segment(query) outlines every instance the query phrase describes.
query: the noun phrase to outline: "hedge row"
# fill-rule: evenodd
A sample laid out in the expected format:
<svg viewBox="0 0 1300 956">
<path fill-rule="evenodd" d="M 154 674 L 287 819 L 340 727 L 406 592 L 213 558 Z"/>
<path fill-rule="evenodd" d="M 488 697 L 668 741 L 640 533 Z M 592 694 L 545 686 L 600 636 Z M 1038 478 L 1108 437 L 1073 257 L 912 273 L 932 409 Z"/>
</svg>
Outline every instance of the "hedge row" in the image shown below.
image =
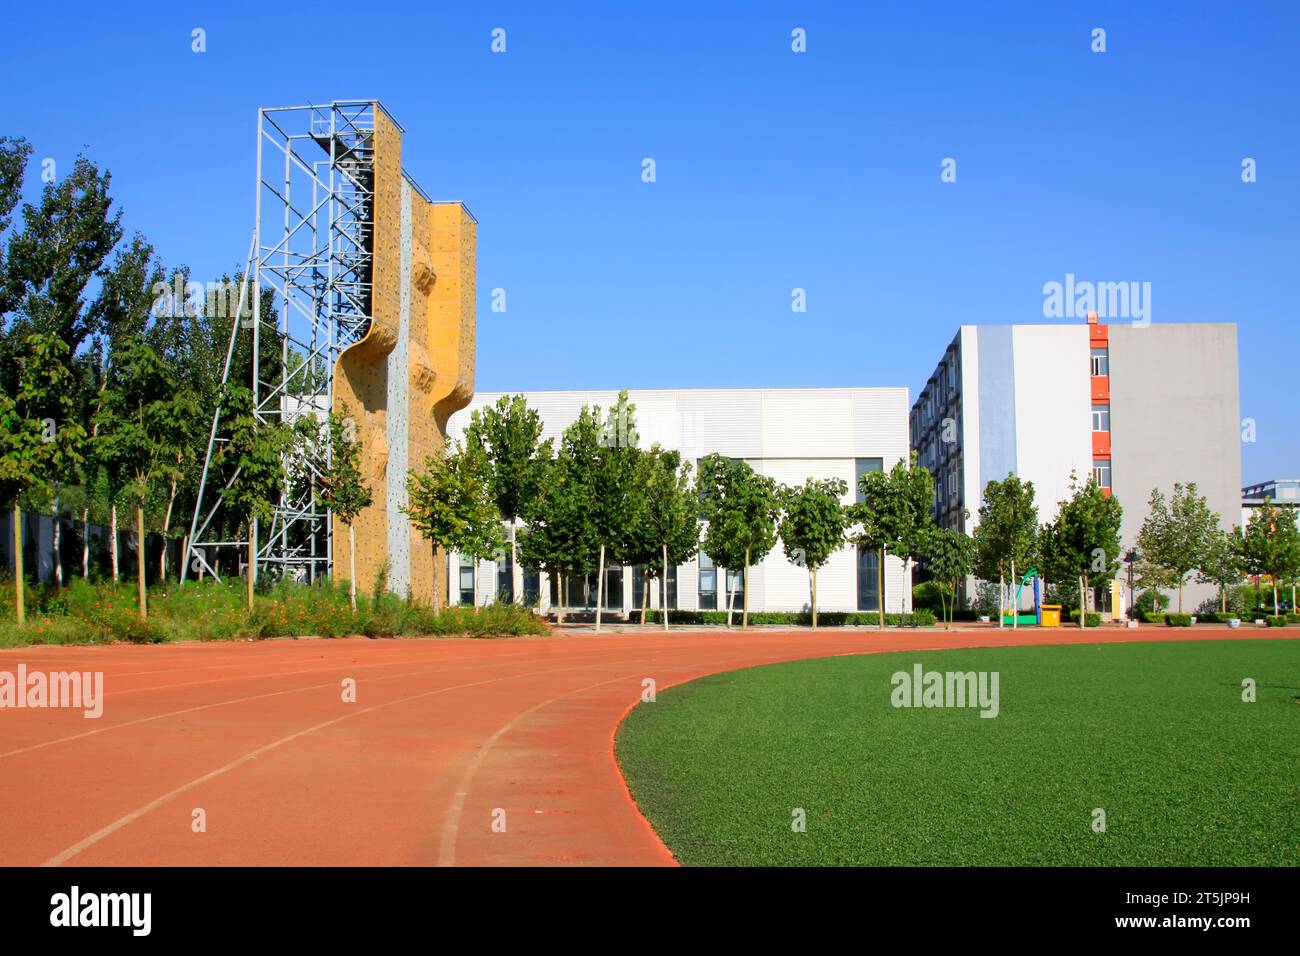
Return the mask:
<svg viewBox="0 0 1300 956">
<path fill-rule="evenodd" d="M 1097 627 L 1101 626 L 1102 622 L 1101 614 L 1098 612 L 1088 612 L 1086 618 L 1085 627 Z M 1065 612 L 1066 620 L 1071 623 L 1077 624 L 1079 619 L 1078 610 L 1069 610 Z"/>
<path fill-rule="evenodd" d="M 818 612 L 818 627 L 859 626 L 879 626 L 879 614 L 871 612 Z M 749 625 L 810 626 L 812 622 L 810 612 L 750 612 Z M 697 611 L 682 610 L 669 612 L 669 624 L 703 625 L 726 625 L 728 614 L 724 611 Z M 929 610 L 917 609 L 906 615 L 886 613 L 885 619 L 887 626 L 934 626 L 937 617 Z M 662 619 L 658 610 L 648 610 L 647 622 L 660 623 Z M 742 616 L 741 611 L 734 611 L 732 621 L 734 626 L 739 626 Z"/>
</svg>

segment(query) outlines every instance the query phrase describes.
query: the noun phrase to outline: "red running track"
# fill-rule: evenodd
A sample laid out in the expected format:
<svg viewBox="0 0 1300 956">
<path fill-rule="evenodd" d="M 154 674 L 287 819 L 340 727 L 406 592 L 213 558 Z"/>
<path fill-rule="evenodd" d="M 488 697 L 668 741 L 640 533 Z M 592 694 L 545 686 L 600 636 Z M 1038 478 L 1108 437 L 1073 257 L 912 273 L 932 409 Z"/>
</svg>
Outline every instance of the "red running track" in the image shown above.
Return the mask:
<svg viewBox="0 0 1300 956">
<path fill-rule="evenodd" d="M 103 671 L 105 706 L 99 720 L 70 709 L 0 709 L 0 865 L 671 865 L 672 857 L 634 807 L 614 760 L 612 738 L 620 719 L 639 701 L 644 677 L 660 689 L 710 673 L 766 663 L 843 654 L 1045 643 L 1043 634 L 985 629 L 962 631 L 852 631 L 574 635 L 503 640 L 322 640 L 156 646 L 38 647 L 0 651 L 0 671 Z M 1175 634 L 1155 628 L 1135 631 L 1056 632 L 1050 643 L 1274 637 L 1277 633 L 1201 629 Z M 356 702 L 343 702 L 343 680 L 356 680 Z M 194 832 L 194 811 L 203 810 L 207 830 Z M 504 810 L 505 833 L 492 830 L 496 810 Z"/>
</svg>

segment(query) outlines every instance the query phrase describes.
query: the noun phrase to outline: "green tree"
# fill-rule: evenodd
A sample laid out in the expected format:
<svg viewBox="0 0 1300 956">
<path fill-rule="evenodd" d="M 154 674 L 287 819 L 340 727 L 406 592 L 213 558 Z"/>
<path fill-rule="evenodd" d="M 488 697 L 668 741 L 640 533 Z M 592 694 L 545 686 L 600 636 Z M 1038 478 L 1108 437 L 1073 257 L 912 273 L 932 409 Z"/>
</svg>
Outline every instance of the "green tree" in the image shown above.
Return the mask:
<svg viewBox="0 0 1300 956">
<path fill-rule="evenodd" d="M 657 443 L 640 456 L 641 474 L 636 482 L 644 497 L 644 506 L 639 510 L 640 522 L 635 538 L 638 543 L 634 561 L 646 567 L 642 600 L 642 624 L 645 620 L 646 591 L 652 578 L 659 578 L 663 630 L 669 627 L 667 592 L 669 568 L 687 562 L 698 552 L 700 533 L 698 518 L 699 500 L 691 480 L 691 464 L 682 461 L 679 451 L 662 449 Z M 655 561 L 661 561 L 660 567 L 656 570 Z"/>
<path fill-rule="evenodd" d="M 314 487 L 317 500 L 330 510 L 348 529 L 349 545 L 349 598 L 353 613 L 357 610 L 355 522 L 361 511 L 372 504 L 373 496 L 361 470 L 361 443 L 355 436 L 355 423 L 349 416 L 348 406 L 344 403 L 341 415 L 331 412 L 323 428 L 328 434 L 330 452 L 328 465 L 322 470 Z"/>
<path fill-rule="evenodd" d="M 1212 583 L 1219 587 L 1222 613 L 1226 614 L 1228 610 L 1228 594 L 1230 589 L 1241 582 L 1246 573 L 1246 567 L 1243 555 L 1244 537 L 1239 525 L 1224 533 L 1220 528 L 1211 540 L 1210 545 L 1198 569 L 1198 580 L 1202 583 Z"/>
<path fill-rule="evenodd" d="M 601 425 L 591 409 L 584 407 L 576 420 L 563 431 L 556 457 L 544 464 L 540 492 L 525 517 L 526 525 L 520 541 L 521 560 L 525 566 L 545 571 L 556 585 L 556 623 L 562 623 L 567 575 L 589 572 L 596 568 L 599 543 L 593 503 L 595 495 L 592 468 L 600 439 Z"/>
<path fill-rule="evenodd" d="M 1258 579 L 1261 574 L 1269 575 L 1273 592 L 1274 615 L 1280 614 L 1279 585 L 1297 573 L 1300 563 L 1300 532 L 1297 528 L 1295 508 L 1277 508 L 1267 499 L 1251 513 L 1244 536 L 1243 553 L 1247 566 Z"/>
<path fill-rule="evenodd" d="M 997 577 L 999 581 L 999 627 L 1004 625 L 1003 608 L 1006 596 L 1005 584 L 1008 580 L 1015 586 L 1019 569 L 1026 569 L 1032 564 L 1038 539 L 1039 519 L 1033 484 L 1009 473 L 1003 481 L 991 480 L 985 487 L 978 514 L 979 520 L 974 532 L 974 553 L 973 568 L 976 574 L 987 580 Z M 1012 612 L 1012 627 L 1018 627 L 1018 607 Z"/>
<path fill-rule="evenodd" d="M 32 148 L 25 139 L 0 136 L 0 239 L 6 235 L 12 222 L 12 213 L 21 199 L 26 167 Z M 7 251 L 0 244 L 0 321 L 16 304 L 17 283 L 10 282 Z"/>
<path fill-rule="evenodd" d="M 220 494 L 224 504 L 245 521 L 248 541 L 247 553 L 246 602 L 250 612 L 254 601 L 258 528 L 259 522 L 269 522 L 287 476 L 285 460 L 299 439 L 292 428 L 278 422 L 263 421 L 256 415 L 251 391 L 243 386 L 228 382 L 222 401 L 228 427 L 228 440 L 221 445 L 215 457 L 218 466 L 229 471 L 231 478 Z"/>
<path fill-rule="evenodd" d="M 636 534 L 645 500 L 637 484 L 640 454 L 635 424 L 635 405 L 628 400 L 628 392 L 619 392 L 617 403 L 608 409 L 591 464 L 593 488 L 592 513 L 599 543 L 596 612 L 596 631 L 600 632 L 603 612 L 606 557 L 610 553 L 620 565 L 627 563 L 637 551 Z M 600 410 L 597 406 L 591 414 L 599 420 Z"/>
<path fill-rule="evenodd" d="M 74 393 L 74 412 L 83 412 L 86 403 L 75 396 L 84 385 L 82 346 L 94 332 L 97 319 L 93 303 L 87 305 L 87 294 L 92 282 L 103 274 L 103 264 L 121 237 L 120 212 L 113 212 L 109 190 L 110 176 L 84 157 L 78 157 L 69 175 L 45 185 L 38 202 L 23 204 L 21 224 L 10 235 L 0 283 L 0 312 L 13 313 L 0 338 L 0 386 L 13 393 L 19 355 L 29 334 L 54 335 L 67 347 L 60 354 L 71 375 L 66 387 Z M 79 478 L 74 469 L 54 476 L 41 496 L 54 518 L 54 559 L 57 581 L 62 582 L 61 534 L 61 488 Z M 10 184 L 23 172 L 13 151 L 8 149 L 2 177 Z M 0 196 L 0 217 L 7 225 L 13 205 L 12 195 Z"/>
<path fill-rule="evenodd" d="M 546 462 L 551 458 L 551 441 L 541 441 L 543 424 L 537 410 L 529 408 L 523 395 L 508 395 L 500 398 L 495 405 L 474 411 L 466 435 L 466 442 L 476 444 L 486 453 L 491 470 L 491 488 L 500 515 L 510 526 L 511 568 L 518 568 L 517 521 L 526 514 L 537 499 Z M 511 582 L 512 599 L 519 598 L 514 593 Z"/>
<path fill-rule="evenodd" d="M 879 516 L 881 531 L 884 535 L 886 551 L 904 562 L 904 581 L 909 580 L 912 562 L 927 552 L 931 535 L 935 527 L 931 515 L 931 507 L 934 500 L 934 479 L 930 472 L 917 464 L 917 454 L 914 450 L 908 459 L 900 459 L 889 472 L 887 490 Z M 905 587 L 901 610 L 904 614 L 908 611 L 906 594 L 910 589 Z"/>
<path fill-rule="evenodd" d="M 1072 471 L 1069 484 L 1070 498 L 1060 502 L 1056 518 L 1041 530 L 1039 548 L 1045 577 L 1060 587 L 1077 581 L 1080 602 L 1079 625 L 1086 628 L 1087 601 L 1086 596 L 1091 581 L 1112 578 L 1118 569 L 1120 554 L 1120 528 L 1123 511 L 1118 499 L 1106 493 L 1091 476 L 1082 486 Z"/>
<path fill-rule="evenodd" d="M 704 537 L 703 550 L 726 570 L 741 570 L 746 583 L 742 627 L 748 628 L 748 569 L 763 560 L 776 544 L 781 503 L 776 483 L 770 477 L 758 474 L 745 462 L 711 453 L 700 461 L 698 487 L 703 518 L 708 522 Z M 728 589 L 728 628 L 733 621 L 735 584 Z"/>
<path fill-rule="evenodd" d="M 87 286 L 96 277 L 121 236 L 121 212 L 111 212 L 110 173 L 102 172 L 84 156 L 78 157 L 71 172 L 63 179 L 46 184 L 38 203 L 23 205 L 22 226 L 10 238 L 6 265 L 8 297 L 19 313 L 0 346 L 0 378 L 5 375 L 13 353 L 31 332 L 56 336 L 64 343 L 63 361 L 70 363 L 94 328 L 94 317 L 85 300 Z"/>
<path fill-rule="evenodd" d="M 1204 563 L 1215 541 L 1220 535 L 1218 514 L 1209 509 L 1205 497 L 1197 495 L 1196 483 L 1175 483 L 1171 500 L 1167 502 L 1159 489 L 1152 489 L 1147 515 L 1138 534 L 1137 547 L 1143 560 L 1166 572 L 1168 579 L 1178 591 L 1178 614 L 1183 612 L 1183 589 L 1188 576 Z"/>
<path fill-rule="evenodd" d="M 492 469 L 482 450 L 473 445 L 462 446 L 453 442 L 440 453 L 427 457 L 422 474 L 411 470 L 407 481 L 408 501 L 405 512 L 435 550 L 440 547 L 479 559 L 497 554 L 505 544 L 503 530 L 492 491 Z M 441 609 L 440 582 L 434 581 L 434 609 Z"/>
<path fill-rule="evenodd" d="M 157 491 L 160 482 L 177 481 L 177 456 L 189 439 L 189 433 L 198 418 L 195 396 L 179 386 L 175 372 L 146 342 L 137 339 L 125 345 L 112 368 L 95 417 L 96 432 L 94 440 L 98 460 L 112 463 L 113 471 L 125 477 L 124 491 L 136 508 L 138 610 L 141 620 L 147 619 L 145 507 L 151 495 Z"/>
<path fill-rule="evenodd" d="M 929 537 L 929 549 L 925 555 L 929 570 L 934 579 L 943 585 L 940 594 L 946 629 L 951 628 L 958 589 L 972 571 L 976 554 L 976 545 L 972 538 L 954 529 L 938 528 Z"/>
<path fill-rule="evenodd" d="M 844 546 L 850 516 L 840 501 L 847 493 L 847 483 L 841 479 L 816 480 L 809 477 L 804 485 L 794 488 L 782 488 L 780 494 L 783 511 L 779 532 L 785 556 L 793 563 L 804 565 L 809 570 L 812 628 L 817 629 L 817 572 L 830 557 Z"/>
<path fill-rule="evenodd" d="M 848 534 L 854 545 L 877 554 L 877 584 L 879 627 L 882 631 L 885 627 L 885 612 L 884 567 L 885 549 L 890 540 L 886 530 L 887 518 L 893 493 L 889 474 L 882 471 L 871 471 L 860 475 L 859 484 L 862 500 L 850 506 L 848 516 L 852 526 Z"/>
<path fill-rule="evenodd" d="M 66 362 L 66 345 L 51 334 L 34 333 L 27 336 L 24 349 L 17 356 L 19 361 L 17 394 L 12 397 L 0 389 L 0 503 L 11 508 L 13 525 L 17 623 L 25 624 L 24 579 L 22 552 L 20 496 L 24 493 L 42 493 L 81 459 L 85 433 L 81 425 L 67 417 L 71 408 L 70 375 Z"/>
</svg>

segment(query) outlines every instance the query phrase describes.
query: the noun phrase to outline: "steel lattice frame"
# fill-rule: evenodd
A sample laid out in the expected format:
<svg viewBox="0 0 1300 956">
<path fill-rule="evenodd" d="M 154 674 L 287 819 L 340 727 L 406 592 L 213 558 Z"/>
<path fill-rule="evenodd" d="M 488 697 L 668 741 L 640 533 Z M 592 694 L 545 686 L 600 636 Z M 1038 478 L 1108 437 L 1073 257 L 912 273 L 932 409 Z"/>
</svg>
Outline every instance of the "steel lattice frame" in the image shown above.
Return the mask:
<svg viewBox="0 0 1300 956">
<path fill-rule="evenodd" d="M 252 246 L 240 291 L 237 323 L 233 322 L 222 378 L 223 388 L 229 378 L 236 342 L 243 335 L 251 340 L 253 402 L 259 421 L 290 425 L 309 415 L 323 423 L 332 406 L 334 368 L 341 352 L 365 336 L 372 319 L 375 112 L 384 108 L 374 100 L 355 100 L 316 105 L 259 109 L 256 219 Z M 316 480 L 329 462 L 329 441 L 323 441 L 285 461 L 286 470 L 297 478 L 282 490 L 268 529 L 251 528 L 257 556 L 252 574 L 312 579 L 330 572 L 333 552 L 329 511 L 314 498 Z M 214 413 L 183 571 L 206 572 L 219 580 L 217 554 L 220 548 L 248 547 L 248 540 L 220 540 L 213 522 L 223 504 L 219 489 L 209 486 L 210 467 L 222 441 L 218 436 L 222 410 L 219 404 Z M 268 336 L 280 346 L 280 362 L 263 370 L 263 338 Z M 263 316 L 260 308 L 264 289 L 271 291 L 275 309 Z"/>
</svg>

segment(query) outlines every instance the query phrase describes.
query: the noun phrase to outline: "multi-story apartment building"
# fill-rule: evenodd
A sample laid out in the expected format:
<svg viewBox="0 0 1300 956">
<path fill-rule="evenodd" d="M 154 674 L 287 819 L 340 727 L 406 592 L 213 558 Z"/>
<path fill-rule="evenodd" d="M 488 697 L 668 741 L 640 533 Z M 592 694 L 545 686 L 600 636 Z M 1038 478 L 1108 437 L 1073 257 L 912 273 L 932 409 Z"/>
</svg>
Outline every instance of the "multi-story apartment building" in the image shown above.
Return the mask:
<svg viewBox="0 0 1300 956">
<path fill-rule="evenodd" d="M 1126 550 L 1133 546 L 1153 487 L 1169 493 L 1175 482 L 1194 482 L 1227 526 L 1236 522 L 1241 506 L 1237 336 L 1235 324 L 1108 325 L 1089 323 L 961 327 L 911 409 L 911 444 L 936 479 L 935 518 L 941 525 L 973 531 L 986 483 L 1013 473 L 1034 483 L 1041 521 L 1049 521 L 1067 492 L 1072 472 L 1081 481 L 1091 476 L 1125 506 L 1121 538 Z"/>
</svg>

